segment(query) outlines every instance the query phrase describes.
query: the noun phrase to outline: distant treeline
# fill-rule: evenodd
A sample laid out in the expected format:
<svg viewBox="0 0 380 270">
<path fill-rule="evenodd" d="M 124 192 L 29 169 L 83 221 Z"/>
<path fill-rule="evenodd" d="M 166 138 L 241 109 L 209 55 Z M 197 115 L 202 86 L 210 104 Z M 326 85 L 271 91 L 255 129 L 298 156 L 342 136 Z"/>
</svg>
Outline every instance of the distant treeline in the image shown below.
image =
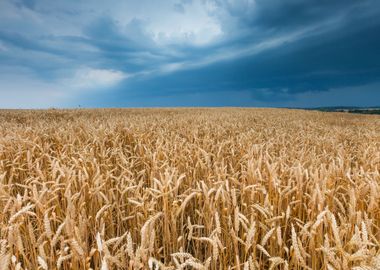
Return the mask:
<svg viewBox="0 0 380 270">
<path fill-rule="evenodd" d="M 369 114 L 380 115 L 380 107 L 363 108 L 359 107 L 320 107 L 318 108 L 307 108 L 307 110 L 314 110 L 326 112 L 345 112 L 350 113 L 365 114 Z"/>
<path fill-rule="evenodd" d="M 380 109 L 375 109 L 371 110 L 354 110 L 348 111 L 349 113 L 353 113 L 368 114 L 380 114 Z"/>
</svg>

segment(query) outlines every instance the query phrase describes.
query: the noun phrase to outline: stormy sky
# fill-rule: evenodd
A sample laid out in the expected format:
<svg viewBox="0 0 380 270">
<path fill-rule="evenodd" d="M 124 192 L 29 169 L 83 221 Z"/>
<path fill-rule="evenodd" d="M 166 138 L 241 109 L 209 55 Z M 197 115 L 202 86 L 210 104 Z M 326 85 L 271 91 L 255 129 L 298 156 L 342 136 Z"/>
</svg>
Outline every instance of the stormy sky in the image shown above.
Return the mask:
<svg viewBox="0 0 380 270">
<path fill-rule="evenodd" d="M 143 0 L 105 1 L 67 0 L 63 1 L 39 0 L 0 0 L 0 108 L 93 107 L 213 106 L 304 107 L 331 106 L 380 106 L 380 0 Z"/>
</svg>

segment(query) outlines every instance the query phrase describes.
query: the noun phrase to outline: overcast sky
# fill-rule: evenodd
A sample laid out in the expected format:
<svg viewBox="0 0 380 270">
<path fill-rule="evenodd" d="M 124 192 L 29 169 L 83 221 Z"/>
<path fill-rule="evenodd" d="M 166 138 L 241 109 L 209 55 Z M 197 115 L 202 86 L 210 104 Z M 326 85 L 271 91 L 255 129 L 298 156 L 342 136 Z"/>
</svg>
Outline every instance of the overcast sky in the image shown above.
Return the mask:
<svg viewBox="0 0 380 270">
<path fill-rule="evenodd" d="M 90 107 L 199 106 L 221 106 L 308 107 L 341 105 L 350 106 L 380 106 L 380 0 L 153 0 L 96 1 L 74 0 L 0 0 L 0 108 Z"/>
</svg>

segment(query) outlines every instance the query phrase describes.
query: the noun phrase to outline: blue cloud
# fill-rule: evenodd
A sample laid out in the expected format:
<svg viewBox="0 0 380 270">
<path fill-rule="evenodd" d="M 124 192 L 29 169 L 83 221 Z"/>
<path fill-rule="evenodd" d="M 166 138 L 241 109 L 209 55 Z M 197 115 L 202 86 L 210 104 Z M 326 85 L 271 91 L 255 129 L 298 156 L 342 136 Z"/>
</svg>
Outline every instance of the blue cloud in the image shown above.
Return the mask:
<svg viewBox="0 0 380 270">
<path fill-rule="evenodd" d="M 21 8 L 24 7 L 31 9 L 34 9 L 36 4 L 36 0 L 17 0 L 13 2 L 15 3 L 15 5 Z"/>
</svg>

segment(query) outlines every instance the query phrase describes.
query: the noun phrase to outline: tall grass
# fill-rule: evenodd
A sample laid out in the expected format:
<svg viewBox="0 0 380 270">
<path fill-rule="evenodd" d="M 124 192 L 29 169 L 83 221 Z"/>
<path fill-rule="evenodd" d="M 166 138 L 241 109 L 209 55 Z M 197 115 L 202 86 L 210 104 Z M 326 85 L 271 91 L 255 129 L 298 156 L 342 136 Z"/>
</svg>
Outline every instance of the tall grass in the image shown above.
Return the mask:
<svg viewBox="0 0 380 270">
<path fill-rule="evenodd" d="M 0 269 L 250 269 L 380 269 L 380 117 L 374 116 L 267 109 L 145 109 L 141 110 L 94 110 L 0 111 Z"/>
</svg>

